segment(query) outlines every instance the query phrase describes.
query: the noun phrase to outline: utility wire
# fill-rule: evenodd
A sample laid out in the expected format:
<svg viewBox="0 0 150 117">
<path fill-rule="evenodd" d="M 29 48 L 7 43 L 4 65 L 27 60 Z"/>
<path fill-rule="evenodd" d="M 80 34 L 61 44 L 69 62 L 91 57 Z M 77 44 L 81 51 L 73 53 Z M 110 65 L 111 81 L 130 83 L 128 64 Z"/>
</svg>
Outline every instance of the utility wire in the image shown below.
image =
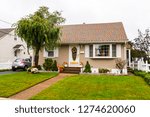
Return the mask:
<svg viewBox="0 0 150 117">
<path fill-rule="evenodd" d="M 1 19 L 0 20 L 0 21 L 8 24 L 12 25 L 12 23 L 5 21 Z"/>
</svg>

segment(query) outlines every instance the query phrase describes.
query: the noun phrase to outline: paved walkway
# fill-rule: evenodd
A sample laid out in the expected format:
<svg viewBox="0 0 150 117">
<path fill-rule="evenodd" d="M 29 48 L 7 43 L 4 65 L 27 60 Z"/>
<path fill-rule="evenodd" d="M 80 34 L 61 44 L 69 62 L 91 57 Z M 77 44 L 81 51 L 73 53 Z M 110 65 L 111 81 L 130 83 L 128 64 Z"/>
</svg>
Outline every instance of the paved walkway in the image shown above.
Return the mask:
<svg viewBox="0 0 150 117">
<path fill-rule="evenodd" d="M 0 100 L 10 100 L 12 99 L 0 97 Z"/>
<path fill-rule="evenodd" d="M 43 90 L 47 88 L 53 84 L 67 76 L 69 76 L 73 74 L 68 74 L 60 73 L 59 75 L 55 77 L 45 81 L 34 86 L 21 92 L 14 95 L 8 98 L 13 99 L 26 100 L 37 94 Z"/>
</svg>

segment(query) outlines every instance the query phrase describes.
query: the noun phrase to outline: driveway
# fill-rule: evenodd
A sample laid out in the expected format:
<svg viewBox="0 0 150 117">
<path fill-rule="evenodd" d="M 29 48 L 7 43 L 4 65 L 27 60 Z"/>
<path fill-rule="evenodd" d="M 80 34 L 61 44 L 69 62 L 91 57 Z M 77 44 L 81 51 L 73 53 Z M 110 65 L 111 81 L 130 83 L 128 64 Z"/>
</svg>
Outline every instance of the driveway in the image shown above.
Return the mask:
<svg viewBox="0 0 150 117">
<path fill-rule="evenodd" d="M 17 72 L 11 71 L 3 71 L 5 72 L 0 72 L 0 75 L 8 74 L 12 74 Z"/>
</svg>

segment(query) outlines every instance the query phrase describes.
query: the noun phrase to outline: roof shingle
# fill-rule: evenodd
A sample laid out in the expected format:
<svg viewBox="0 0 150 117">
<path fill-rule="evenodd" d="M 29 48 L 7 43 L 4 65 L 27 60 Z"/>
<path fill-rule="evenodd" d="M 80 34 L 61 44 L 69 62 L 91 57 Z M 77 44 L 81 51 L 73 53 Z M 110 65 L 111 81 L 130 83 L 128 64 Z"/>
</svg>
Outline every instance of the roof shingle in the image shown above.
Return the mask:
<svg viewBox="0 0 150 117">
<path fill-rule="evenodd" d="M 93 24 L 89 24 L 71 25 L 63 25 L 62 27 L 62 31 L 61 42 L 62 44 L 77 43 L 93 43 L 116 42 L 124 42 L 128 40 L 122 23 L 120 22 L 116 22 L 114 23 L 109 23 Z"/>
<path fill-rule="evenodd" d="M 0 29 L 0 38 L 8 34 L 13 30 L 15 29 L 13 28 L 8 28 L 6 29 Z"/>
</svg>

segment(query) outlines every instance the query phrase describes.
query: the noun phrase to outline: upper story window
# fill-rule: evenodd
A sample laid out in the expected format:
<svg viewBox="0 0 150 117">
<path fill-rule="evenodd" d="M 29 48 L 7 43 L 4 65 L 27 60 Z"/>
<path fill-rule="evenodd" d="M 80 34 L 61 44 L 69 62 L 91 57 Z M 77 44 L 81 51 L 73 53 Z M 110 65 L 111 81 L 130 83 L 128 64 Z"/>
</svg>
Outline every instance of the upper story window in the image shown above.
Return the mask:
<svg viewBox="0 0 150 117">
<path fill-rule="evenodd" d="M 95 56 L 97 57 L 101 57 L 106 56 L 104 57 L 109 56 L 110 56 L 110 45 L 97 45 L 95 48 Z"/>
</svg>

